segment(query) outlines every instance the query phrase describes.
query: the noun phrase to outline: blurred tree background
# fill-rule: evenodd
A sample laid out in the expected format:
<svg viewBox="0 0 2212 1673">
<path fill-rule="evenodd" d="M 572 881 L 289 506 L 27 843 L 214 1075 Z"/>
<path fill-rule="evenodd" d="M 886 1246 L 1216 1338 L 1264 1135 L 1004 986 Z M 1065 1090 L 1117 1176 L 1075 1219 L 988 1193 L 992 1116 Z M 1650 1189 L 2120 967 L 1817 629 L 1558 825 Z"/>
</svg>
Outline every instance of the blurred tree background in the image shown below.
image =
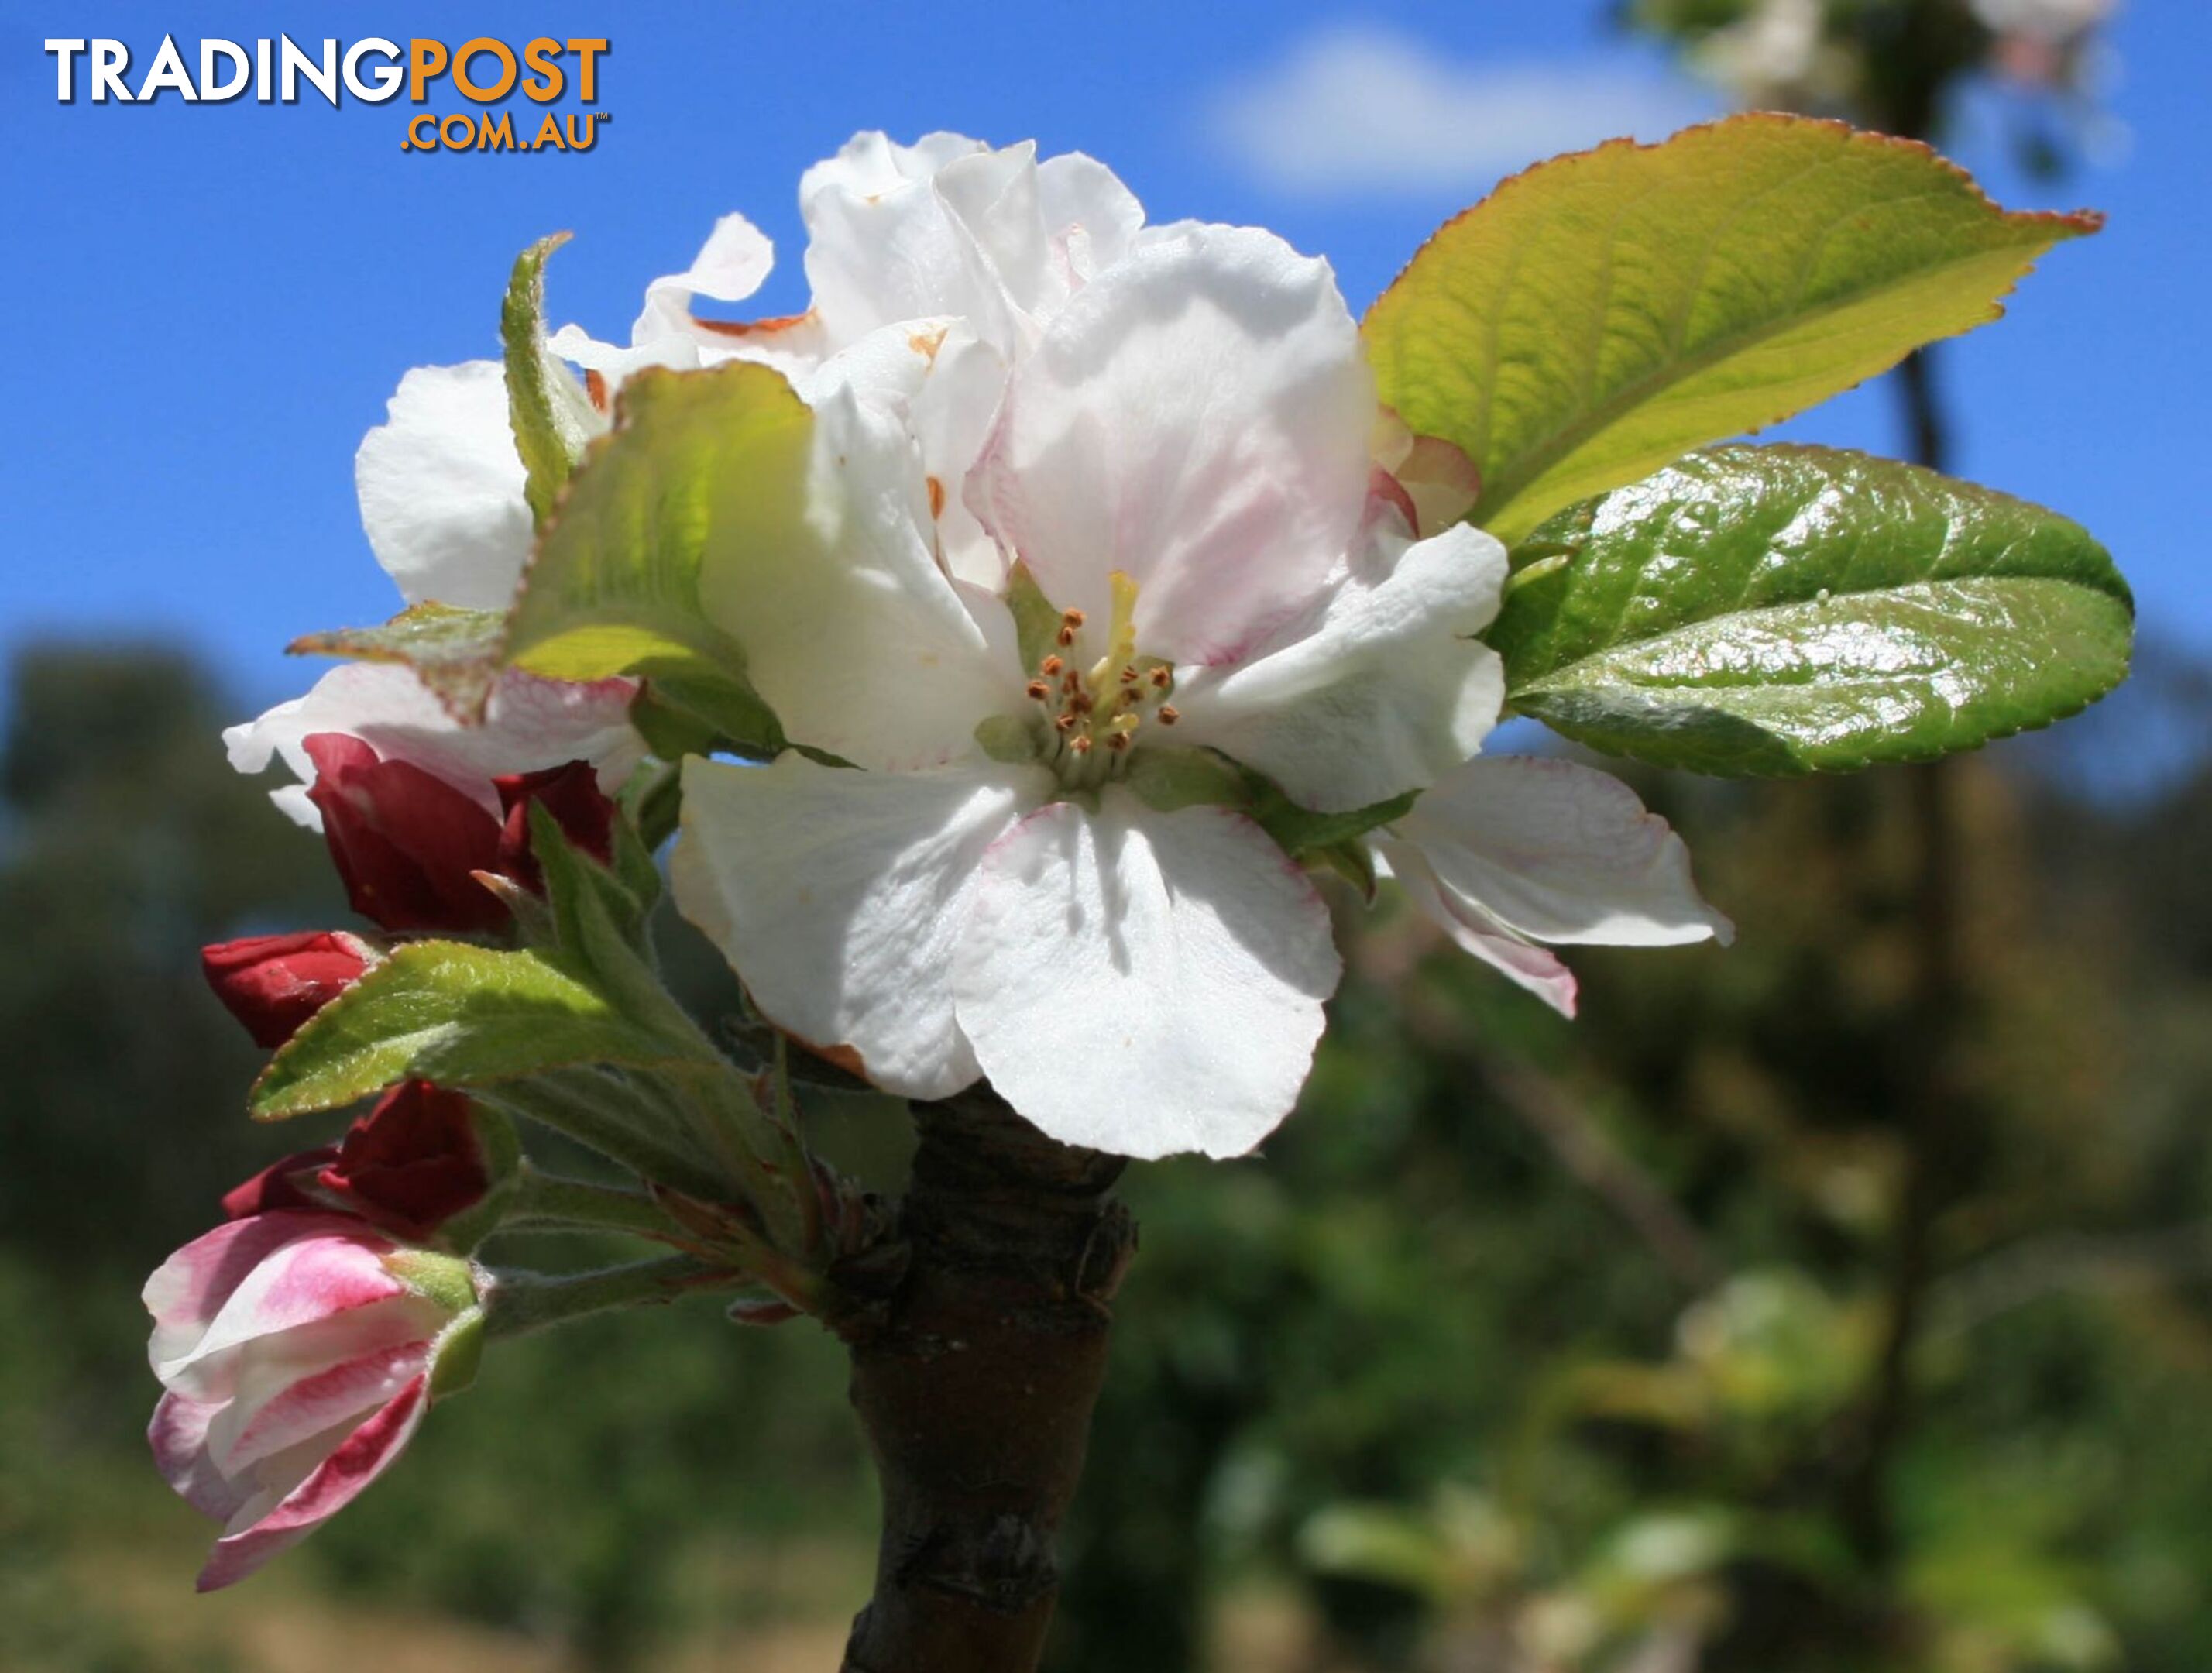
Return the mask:
<svg viewBox="0 0 2212 1673">
<path fill-rule="evenodd" d="M 1068 1560 L 1054 1673 L 2203 1673 L 2212 1656 L 2212 670 L 2151 644 L 2131 684 L 2085 718 L 1945 767 L 1824 782 L 1724 784 L 1645 776 L 1638 787 L 1688 837 L 1707 894 L 1743 927 L 1734 949 L 1577 952 L 1583 1015 L 1570 1025 L 1461 958 L 1413 913 L 1345 916 L 1350 971 L 1303 1109 L 1256 1159 L 1137 1167 L 1127 1190 L 1143 1225 Z M 343 920 L 323 854 L 222 765 L 216 732 L 242 711 L 191 661 L 155 647 L 43 644 L 13 658 L 0 759 L 0 1667 L 34 1673 L 829 1668 L 866 1584 L 873 1506 L 836 1346 L 809 1325 L 732 1329 L 712 1308 L 605 1318 L 501 1349 L 386 1481 L 263 1579 L 215 1599 L 188 1595 L 206 1526 L 162 1488 L 144 1457 L 143 1274 L 211 1220 L 221 1190 L 313 1133 L 254 1129 L 240 1110 L 258 1056 L 202 986 L 196 952 L 207 940 Z M 1936 132 L 1953 83 L 1991 67 L 2039 92 L 2017 133 L 2039 166 L 2060 167 L 2087 120 L 2095 0 L 1627 0 L 1624 20 L 1667 36 L 1750 102 L 1847 112 L 1893 131 Z M 823 1147 L 879 1184 L 895 1184 L 906 1136 L 824 1104 Z M 663 949 L 702 1015 L 734 1002 L 717 957 L 671 919 Z M 1926 364 L 1905 386 L 1907 451 L 1939 451 L 1944 418 Z"/>
<path fill-rule="evenodd" d="M 1978 1116 L 1948 1173 L 1906 1363 L 1884 1363 L 1907 1134 L 1892 1084 L 1916 974 L 1912 774 L 1751 786 L 1653 778 L 1640 788 L 1688 833 L 1706 890 L 1746 927 L 1735 948 L 1582 955 L 1583 1017 L 1568 1025 L 1462 958 L 1407 911 L 1364 929 L 1306 1105 L 1258 1159 L 1139 1167 L 1128 1189 L 1144 1226 L 1076 1529 L 1058 1669 L 1464 1670 L 1466 1673 L 1818 1673 L 1826 1669 L 2196 1673 L 2212 1663 L 2212 900 L 2202 861 L 2212 800 L 2212 676 L 2154 653 L 2122 696 L 2068 727 L 1972 758 L 1962 776 L 1961 1008 Z M 866 1570 L 871 1502 L 835 1345 L 810 1326 L 729 1328 L 711 1308 L 609 1318 L 503 1350 L 390 1478 L 263 1581 L 206 1601 L 187 1592 L 204 1529 L 147 1467 L 140 1280 L 167 1249 L 205 1227 L 221 1189 L 302 1135 L 252 1128 L 240 1108 L 258 1056 L 199 983 L 202 941 L 341 912 L 319 851 L 222 767 L 213 734 L 228 712 L 204 672 L 165 651 L 45 646 L 15 660 L 1 772 L 0 915 L 16 956 L 0 967 L 0 1665 L 24 1670 L 829 1665 Z M 672 959 L 706 1011 L 730 1001 L 712 953 L 671 924 Z M 830 1147 L 888 1180 L 901 1135 L 830 1130 Z M 1889 1533 L 1870 1551 L 1856 1531 L 1869 1495 Z"/>
</svg>

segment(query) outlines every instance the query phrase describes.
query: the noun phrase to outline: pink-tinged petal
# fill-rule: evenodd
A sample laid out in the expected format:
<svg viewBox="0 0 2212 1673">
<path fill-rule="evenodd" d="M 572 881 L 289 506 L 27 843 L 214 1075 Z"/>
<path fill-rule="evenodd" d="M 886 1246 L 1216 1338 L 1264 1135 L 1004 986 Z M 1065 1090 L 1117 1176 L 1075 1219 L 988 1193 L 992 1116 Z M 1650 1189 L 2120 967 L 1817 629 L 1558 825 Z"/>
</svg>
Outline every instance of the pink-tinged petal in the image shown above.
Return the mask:
<svg viewBox="0 0 2212 1673">
<path fill-rule="evenodd" d="M 202 1593 L 221 1589 L 248 1577 L 276 1554 L 298 1542 L 347 1505 L 383 1472 L 412 1438 L 428 1405 L 428 1376 L 411 1380 L 392 1402 L 372 1414 L 265 1514 L 219 1538 L 197 1585 Z"/>
<path fill-rule="evenodd" d="M 984 853 L 1052 787 L 1044 770 L 988 763 L 926 774 L 878 774 L 823 767 L 793 753 L 764 768 L 738 767 L 695 759 L 685 763 L 683 834 L 672 862 L 673 891 L 682 912 L 725 952 L 764 1015 L 887 1089 L 911 1097 L 945 1097 L 974 1081 L 977 1066 L 953 1014 L 951 959 Z"/>
<path fill-rule="evenodd" d="M 1437 782 L 1474 752 L 1497 721 L 1505 690 L 1498 655 L 1473 638 L 1495 617 L 1507 567 L 1504 549 L 1488 534 L 1463 525 L 1416 544 L 1378 530 L 1378 556 L 1395 557 L 1377 581 L 1349 576 L 1304 621 L 1280 634 L 1251 660 L 1231 668 L 1197 671 L 1176 684 L 1177 743 L 1211 746 L 1267 775 L 1300 805 L 1329 812 L 1367 807 Z"/>
<path fill-rule="evenodd" d="M 1523 938 L 1556 944 L 1590 943 L 1656 946 L 1732 939 L 1732 925 L 1698 895 L 1686 848 L 1662 818 L 1648 812 L 1628 787 L 1606 773 L 1571 762 L 1547 757 L 1504 756 L 1471 760 L 1435 785 L 1392 831 L 1421 849 L 1442 889 L 1479 904 L 1490 917 Z"/>
<path fill-rule="evenodd" d="M 1194 1150 L 1219 1158 L 1249 1152 L 1289 1113 L 1305 1077 L 1340 970 L 1328 912 L 1309 879 L 1248 818 L 1206 806 L 1158 814 L 1120 787 L 1107 788 L 1096 815 L 1063 801 L 1031 814 L 989 851 L 952 964 L 957 1016 L 992 1085 L 1024 1116 L 1055 1139 L 1144 1159 Z"/>
<path fill-rule="evenodd" d="M 319 1230 L 279 1245 L 236 1283 L 204 1330 L 180 1352 L 165 1353 L 164 1333 L 157 1328 L 154 1342 L 154 1371 L 167 1386 L 202 1400 L 224 1397 L 234 1385 L 240 1349 L 278 1333 L 303 1333 L 298 1349 L 332 1364 L 353 1352 L 347 1315 L 412 1293 L 386 1269 L 382 1258 L 394 1245 L 355 1220 L 331 1216 L 339 1230 Z M 325 1217 L 289 1214 L 269 1217 L 313 1221 Z"/>
<path fill-rule="evenodd" d="M 1026 562 L 1052 603 L 1108 619 L 1112 573 L 1125 572 L 1139 583 L 1136 622 L 1140 651 L 1184 664 L 1233 661 L 1314 599 L 1352 542 L 1366 506 L 1374 392 L 1352 324 L 1328 268 L 1260 230 L 1188 225 L 1141 234 L 1132 252 L 1074 295 L 1011 379 L 998 426 L 967 486 L 971 505 L 1006 548 Z"/>
<path fill-rule="evenodd" d="M 171 1392 L 164 1394 L 155 1407 L 147 1435 L 158 1469 L 174 1491 L 195 1509 L 217 1521 L 227 1522 L 253 1496 L 252 1483 L 232 1479 L 217 1468 L 208 1452 L 207 1436 L 210 1425 L 222 1408 L 222 1402 L 199 1402 Z"/>
<path fill-rule="evenodd" d="M 363 522 L 376 557 L 410 604 L 428 599 L 465 609 L 504 609 L 510 603 L 532 538 L 532 519 L 524 495 L 525 475 L 510 427 L 503 368 L 495 361 L 476 362 L 409 370 L 390 402 L 388 422 L 369 431 L 356 456 L 356 476 Z"/>
<path fill-rule="evenodd" d="M 1576 1015 L 1578 989 L 1575 975 L 1549 950 L 1531 944 L 1502 926 L 1474 902 L 1443 888 L 1420 849 L 1408 843 L 1386 837 L 1370 842 L 1378 874 L 1395 878 L 1414 904 L 1444 930 L 1462 950 L 1487 964 L 1566 1017 Z"/>
<path fill-rule="evenodd" d="M 156 1367 L 191 1352 L 240 1286 L 265 1262 L 287 1244 L 317 1235 L 351 1235 L 358 1224 L 344 1216 L 327 1213 L 283 1212 L 232 1221 L 214 1229 L 178 1250 L 147 1280 L 142 1298 L 155 1324 L 150 1354 Z"/>
<path fill-rule="evenodd" d="M 623 678 L 580 684 L 544 679 L 510 670 L 494 690 L 483 726 L 459 724 L 409 668 L 392 664 L 349 663 L 326 673 L 310 691 L 222 734 L 233 768 L 257 775 L 279 756 L 303 783 L 313 782 L 316 769 L 304 745 L 308 735 L 341 733 L 366 742 L 383 760 L 404 760 L 460 791 L 496 819 L 504 812 L 492 781 L 498 775 L 535 771 L 581 758 L 593 764 L 602 789 L 613 794 L 642 757 L 644 745 L 628 720 L 637 683 Z M 320 830 L 320 816 L 301 794 L 273 797 L 300 823 Z"/>
<path fill-rule="evenodd" d="M 1394 410 L 1381 408 L 1372 448 L 1376 465 L 1389 484 L 1389 496 L 1401 505 L 1410 530 L 1422 537 L 1437 534 L 1459 520 L 1473 506 L 1480 496 L 1480 473 L 1465 451 L 1439 437 L 1416 435 Z"/>
<path fill-rule="evenodd" d="M 260 1462 L 389 1402 L 428 1367 L 432 1338 L 445 1320 L 438 1309 L 419 1302 L 416 1305 L 395 1304 L 352 1316 L 357 1324 L 373 1327 L 380 1321 L 392 1341 L 375 1346 L 359 1328 L 351 1332 L 358 1354 L 330 1366 L 304 1372 L 283 1354 L 255 1354 L 241 1366 L 234 1394 L 211 1421 L 206 1436 L 209 1456 L 222 1470 L 234 1477 Z"/>
</svg>

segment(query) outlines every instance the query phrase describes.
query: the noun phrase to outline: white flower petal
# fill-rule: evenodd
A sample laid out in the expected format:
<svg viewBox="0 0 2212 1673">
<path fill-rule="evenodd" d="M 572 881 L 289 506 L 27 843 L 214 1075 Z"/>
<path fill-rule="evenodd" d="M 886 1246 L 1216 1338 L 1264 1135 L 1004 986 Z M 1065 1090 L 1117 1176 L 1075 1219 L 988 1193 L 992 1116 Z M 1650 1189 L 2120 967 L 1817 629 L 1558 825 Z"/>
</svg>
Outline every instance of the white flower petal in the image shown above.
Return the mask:
<svg viewBox="0 0 2212 1673">
<path fill-rule="evenodd" d="M 491 778 L 584 760 L 592 763 L 603 791 L 617 791 L 642 756 L 644 745 L 628 719 L 636 683 L 618 678 L 584 684 L 550 681 L 510 671 L 495 688 L 482 726 L 461 726 L 408 667 L 366 662 L 343 664 L 324 676 L 310 691 L 222 733 L 232 767 L 241 773 L 258 774 L 280 756 L 302 785 L 313 782 L 316 771 L 302 745 L 307 736 L 341 732 L 368 742 L 384 757 L 409 760 L 498 815 L 501 805 Z M 321 817 L 295 785 L 272 793 L 272 800 L 299 824 L 319 830 Z"/>
<path fill-rule="evenodd" d="M 1314 599 L 1352 541 L 1366 502 L 1375 396 L 1352 325 L 1329 269 L 1261 230 L 1190 225 L 1143 234 L 1132 253 L 1078 291 L 1011 379 L 999 425 L 969 486 L 971 502 L 1000 541 L 1027 563 L 1049 599 L 1106 619 L 1113 571 L 1137 581 L 1139 649 L 1182 663 L 1234 661 Z"/>
<path fill-rule="evenodd" d="M 1092 277 L 1123 258 L 1145 222 L 1142 205 L 1109 167 L 1083 153 L 1069 153 L 1047 159 L 1037 166 L 1038 194 L 1042 220 L 1065 268 L 1063 298 Z"/>
<path fill-rule="evenodd" d="M 955 1018 L 950 967 L 983 855 L 1050 786 L 1042 770 L 992 765 L 928 774 L 872 773 L 825 767 L 790 752 L 767 767 L 738 767 L 694 758 L 684 763 L 683 836 L 672 861 L 675 898 L 684 915 L 720 947 L 764 1013 L 779 1026 L 831 1055 L 857 1054 L 855 1068 L 884 1089 L 915 1098 L 945 1097 L 973 1081 L 979 1071 Z"/>
<path fill-rule="evenodd" d="M 388 404 L 388 422 L 368 431 L 356 457 L 356 478 L 363 523 L 376 557 L 410 604 L 431 599 L 459 608 L 506 609 L 532 541 L 532 520 L 524 493 L 525 472 L 510 429 L 503 368 L 496 361 L 473 361 L 458 366 L 420 368 L 408 371 Z"/>
<path fill-rule="evenodd" d="M 1538 757 L 1498 757 L 1469 761 L 1423 796 L 1410 814 L 1394 823 L 1393 834 L 1419 846 L 1446 894 L 1479 905 L 1492 919 L 1526 938 L 1554 943 L 1664 946 L 1732 938 L 1732 926 L 1696 892 L 1686 847 L 1664 820 L 1646 812 L 1632 790 L 1610 775 L 1570 762 Z"/>
<path fill-rule="evenodd" d="M 910 404 L 910 421 L 920 451 L 941 566 L 955 579 L 996 592 L 1005 584 L 1007 566 L 1005 554 L 968 505 L 961 487 L 992 431 L 1006 380 L 1006 363 L 999 352 L 963 329 L 952 329 L 941 340 L 927 378 Z"/>
<path fill-rule="evenodd" d="M 1467 952 L 1491 965 L 1566 1017 L 1576 1015 L 1578 983 L 1570 969 L 1547 949 L 1531 944 L 1504 928 L 1478 904 L 1443 887 L 1422 849 L 1413 844 L 1386 836 L 1369 840 L 1378 875 L 1395 878 L 1414 904 L 1437 924 Z"/>
<path fill-rule="evenodd" d="M 745 648 L 749 676 L 793 739 L 872 769 L 921 770 L 972 755 L 977 721 L 1021 704 L 1019 669 L 991 654 L 989 639 L 937 562 L 927 481 L 908 415 L 949 330 L 938 321 L 879 332 L 835 357 L 798 386 L 815 412 L 811 478 L 776 504 L 755 504 L 760 524 L 720 543 L 702 571 L 700 598 L 706 614 Z"/>
<path fill-rule="evenodd" d="M 938 193 L 934 176 L 957 163 L 974 164 L 979 172 L 968 186 L 969 206 L 984 216 L 1017 174 L 1034 174 L 1033 145 L 998 152 L 951 135 L 933 135 L 914 148 L 896 147 L 878 134 L 860 135 L 836 158 L 810 169 L 801 183 L 801 207 L 811 239 L 805 259 L 815 306 L 832 347 L 841 347 L 885 325 L 917 318 L 951 315 L 966 319 L 981 338 L 1010 353 L 1017 338 L 1016 311 L 973 228 Z M 1042 265 L 1042 231 L 1035 260 Z M 995 228 L 1002 244 L 1010 228 Z"/>
<path fill-rule="evenodd" d="M 1109 788 L 1096 815 L 1064 802 L 1032 814 L 990 851 L 952 966 L 958 1019 L 993 1086 L 1024 1116 L 1055 1139 L 1141 1158 L 1196 1150 L 1218 1158 L 1249 1152 L 1289 1113 L 1306 1074 L 1340 970 L 1328 913 L 1307 877 L 1250 821 L 1221 808 L 1194 807 L 1159 815 L 1120 788 Z"/>
<path fill-rule="evenodd" d="M 1277 636 L 1276 648 L 1230 670 L 1200 670 L 1177 685 L 1174 700 L 1182 716 L 1175 741 L 1210 745 L 1271 776 L 1295 801 L 1324 812 L 1342 812 L 1372 805 L 1431 783 L 1471 756 L 1496 722 L 1504 696 L 1503 666 L 1495 653 L 1471 638 L 1495 617 L 1506 569 L 1505 550 L 1491 536 L 1463 525 L 1410 546 L 1393 532 L 1379 538 L 1403 549 L 1386 576 L 1375 585 L 1348 578 L 1316 612 L 1319 621 Z"/>
</svg>

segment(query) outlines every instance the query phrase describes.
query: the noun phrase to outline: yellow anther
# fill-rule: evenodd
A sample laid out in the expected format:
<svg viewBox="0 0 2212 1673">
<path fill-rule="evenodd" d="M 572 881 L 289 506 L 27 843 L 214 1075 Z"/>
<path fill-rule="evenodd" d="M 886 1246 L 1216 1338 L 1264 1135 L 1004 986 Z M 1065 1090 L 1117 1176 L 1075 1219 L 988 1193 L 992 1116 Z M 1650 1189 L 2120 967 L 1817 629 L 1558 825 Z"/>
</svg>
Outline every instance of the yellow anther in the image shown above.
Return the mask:
<svg viewBox="0 0 2212 1673">
<path fill-rule="evenodd" d="M 1179 711 L 1171 704 L 1164 704 L 1157 710 L 1157 717 L 1160 724 L 1166 726 L 1172 726 L 1180 719 Z"/>
</svg>

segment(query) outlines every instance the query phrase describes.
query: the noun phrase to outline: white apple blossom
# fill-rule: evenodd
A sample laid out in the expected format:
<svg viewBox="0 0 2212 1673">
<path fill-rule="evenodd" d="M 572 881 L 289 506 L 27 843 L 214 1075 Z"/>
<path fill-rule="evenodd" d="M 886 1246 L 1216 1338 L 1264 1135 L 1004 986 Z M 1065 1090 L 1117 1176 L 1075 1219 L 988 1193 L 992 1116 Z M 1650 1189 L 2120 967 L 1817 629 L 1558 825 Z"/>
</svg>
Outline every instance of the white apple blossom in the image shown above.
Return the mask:
<svg viewBox="0 0 2212 1673">
<path fill-rule="evenodd" d="M 1059 616 L 1057 630 L 1024 654 L 1006 600 L 939 568 L 931 502 L 904 420 L 935 371 L 929 355 L 843 356 L 817 377 L 822 550 L 762 554 L 721 573 L 705 605 L 746 641 L 749 672 L 792 736 L 857 764 L 858 772 L 789 753 L 767 770 L 689 763 L 678 900 L 730 952 L 767 1015 L 896 1091 L 943 1097 L 981 1075 L 1054 1137 L 1137 1154 L 1244 1152 L 1281 1120 L 1303 1080 L 1340 968 L 1326 909 L 1305 874 L 1243 812 L 1175 802 L 1176 767 L 1198 745 L 1231 751 L 1312 808 L 1346 812 L 1419 786 L 1467 757 L 1494 720 L 1501 692 L 1496 656 L 1472 638 L 1495 612 L 1504 557 L 1493 540 L 1467 526 L 1415 543 L 1393 502 L 1370 497 L 1375 394 L 1330 271 L 1259 231 L 1185 225 L 1147 233 L 1065 302 L 1014 370 L 964 496 L 999 546 L 1021 560 Z"/>
<path fill-rule="evenodd" d="M 1314 813 L 1352 814 L 1443 784 L 1370 840 L 1372 852 L 1470 948 L 1566 1008 L 1573 981 L 1537 940 L 1683 941 L 1724 928 L 1691 887 L 1682 845 L 1615 780 L 1562 762 L 1472 761 L 1504 698 L 1499 663 L 1475 638 L 1495 613 L 1506 566 L 1495 541 L 1455 521 L 1474 494 L 1465 460 L 1379 414 L 1352 324 L 1328 270 L 1259 231 L 1187 225 L 1150 229 L 1109 175 L 1085 159 L 1085 213 L 1061 229 L 1030 148 L 994 154 L 939 135 L 909 150 L 867 135 L 806 180 L 815 307 L 802 319 L 814 361 L 786 364 L 817 417 L 811 551 L 726 555 L 702 593 L 708 613 L 746 645 L 749 675 L 794 739 L 854 764 L 834 768 L 793 751 L 764 770 L 691 762 L 675 876 L 678 903 L 726 949 L 768 1017 L 895 1092 L 943 1097 L 982 1076 L 1048 1134 L 1127 1154 L 1240 1153 L 1271 1131 L 1297 1097 L 1339 968 L 1325 910 L 1305 874 L 1245 812 L 1209 802 L 1202 764 L 1231 757 Z M 1055 642 L 1018 633 L 1009 603 L 1028 582 L 1060 617 Z"/>
<path fill-rule="evenodd" d="M 1331 271 L 1260 231 L 1187 224 L 1147 228 L 1137 201 L 1098 163 L 934 134 L 911 148 L 863 134 L 801 182 L 812 305 L 792 319 L 744 324 L 696 318 L 693 300 L 742 301 L 769 272 L 769 242 L 742 216 L 724 216 L 688 271 L 653 282 L 626 348 L 564 327 L 548 347 L 585 369 L 555 380 L 574 446 L 604 427 L 622 380 L 642 368 L 759 360 L 787 374 L 815 418 L 805 512 L 788 539 L 719 553 L 700 578 L 705 613 L 745 647 L 748 678 L 805 750 L 760 769 L 690 761 L 675 891 L 778 1025 L 902 1094 L 944 1097 L 982 1077 L 1054 1136 L 1133 1155 L 1247 1151 L 1285 1115 L 1303 1081 L 1340 969 L 1328 913 L 1308 874 L 1252 817 L 1255 782 L 1308 817 L 1332 816 L 1467 948 L 1567 1010 L 1573 979 L 1540 942 L 1675 943 L 1726 931 L 1692 885 L 1682 845 L 1616 781 L 1564 762 L 1474 758 L 1504 701 L 1499 661 L 1477 638 L 1498 610 L 1505 555 L 1492 538 L 1457 521 L 1475 491 L 1466 459 L 1382 412 Z M 408 598 L 491 607 L 510 597 L 531 539 L 498 368 L 484 363 L 411 373 L 360 459 L 364 518 L 378 555 Z M 616 774 L 636 751 L 613 690 L 507 678 L 488 733 L 461 739 L 403 671 L 356 666 L 230 738 L 248 770 L 330 722 L 483 797 L 484 777 L 583 755 Z"/>
</svg>

